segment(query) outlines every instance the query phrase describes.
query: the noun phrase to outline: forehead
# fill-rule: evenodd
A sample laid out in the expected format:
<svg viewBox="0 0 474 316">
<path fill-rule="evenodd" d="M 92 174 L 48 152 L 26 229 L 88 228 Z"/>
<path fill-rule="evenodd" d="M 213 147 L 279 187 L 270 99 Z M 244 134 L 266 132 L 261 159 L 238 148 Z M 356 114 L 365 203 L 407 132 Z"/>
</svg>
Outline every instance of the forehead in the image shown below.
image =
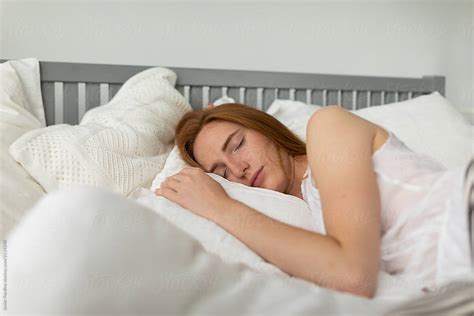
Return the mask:
<svg viewBox="0 0 474 316">
<path fill-rule="evenodd" d="M 245 129 L 242 125 L 236 123 L 220 120 L 215 120 L 205 125 L 198 134 L 195 140 L 193 148 L 193 153 L 198 163 L 205 168 L 208 169 L 216 157 L 221 151 L 222 146 L 231 133 L 238 129 Z"/>
</svg>

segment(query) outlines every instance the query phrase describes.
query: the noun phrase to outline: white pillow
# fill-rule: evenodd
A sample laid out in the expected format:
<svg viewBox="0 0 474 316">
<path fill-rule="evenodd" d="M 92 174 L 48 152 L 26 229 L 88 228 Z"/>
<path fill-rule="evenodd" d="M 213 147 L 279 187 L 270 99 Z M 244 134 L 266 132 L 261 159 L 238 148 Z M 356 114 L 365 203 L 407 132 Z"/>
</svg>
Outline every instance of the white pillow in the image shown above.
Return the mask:
<svg viewBox="0 0 474 316">
<path fill-rule="evenodd" d="M 235 103 L 235 100 L 232 98 L 226 95 L 224 95 L 212 102 L 213 105 L 216 106 L 228 103 Z"/>
<path fill-rule="evenodd" d="M 40 125 L 43 127 L 46 125 L 45 116 L 41 94 L 40 74 L 39 69 L 39 61 L 35 58 L 24 58 L 26 59 L 14 60 L 10 60 L 1 64 L 2 69 L 0 91 L 0 102 L 4 104 L 16 104 L 23 108 L 39 121 Z"/>
<path fill-rule="evenodd" d="M 420 96 L 409 100 L 361 109 L 350 112 L 390 130 L 409 147 L 416 152 L 428 155 L 441 163 L 448 168 L 454 168 L 465 164 L 474 154 L 473 138 L 474 134 L 474 128 L 451 103 L 437 92 L 431 94 Z M 276 100 L 267 111 L 278 119 L 304 140 L 306 140 L 305 132 L 307 123 L 312 114 L 322 107 L 289 100 Z M 293 107 L 298 108 L 297 112 Z"/>
<path fill-rule="evenodd" d="M 156 196 L 148 190 L 138 189 L 129 196 L 136 201 L 152 209 L 173 224 L 185 231 L 201 243 L 206 250 L 219 256 L 225 261 L 231 263 L 243 263 L 260 272 L 280 272 L 279 268 L 268 264 L 259 256 L 234 236 L 214 223 L 187 210 L 161 197 Z M 320 210 L 310 210 L 308 204 L 299 198 L 263 188 L 254 188 L 230 181 L 214 174 L 208 174 L 214 179 L 219 182 L 228 194 L 233 198 L 276 220 L 314 232 L 325 233 L 323 225 L 322 214 Z M 156 190 L 167 177 L 178 172 L 187 165 L 180 156 L 178 148 L 175 146 L 168 157 L 162 171 L 156 177 L 150 189 L 152 191 Z"/>
<path fill-rule="evenodd" d="M 11 156 L 9 150 L 10 145 L 26 132 L 43 127 L 45 125 L 39 78 L 39 62 L 35 59 L 25 59 L 14 61 L 10 61 L 0 64 L 0 168 L 0 211 L 1 221 L 0 234 L 4 239 L 26 213 L 28 209 L 36 203 L 45 193 L 41 187 Z"/>
<path fill-rule="evenodd" d="M 432 157 L 448 168 L 453 168 L 465 165 L 470 158 L 474 156 L 474 148 L 473 144 L 474 128 L 458 110 L 445 98 L 437 92 L 401 102 L 355 110 L 355 114 L 389 129 L 412 150 Z"/>
<path fill-rule="evenodd" d="M 55 189 L 75 184 L 90 185 L 120 193 L 127 194 L 140 185 L 149 185 L 154 176 L 162 167 L 173 145 L 175 127 L 179 120 L 191 107 L 174 87 L 176 80 L 176 74 L 167 68 L 152 68 L 135 75 L 127 81 L 112 100 L 107 104 L 87 111 L 79 126 L 57 125 L 29 132 L 11 146 L 11 152 L 14 158 L 49 192 Z"/>
<path fill-rule="evenodd" d="M 266 112 L 271 115 L 275 117 L 280 121 L 286 126 L 302 140 L 306 140 L 306 128 L 307 122 L 313 113 L 323 107 L 317 105 L 307 104 L 299 101 L 276 99 L 269 107 Z"/>
<path fill-rule="evenodd" d="M 313 231 L 322 231 L 323 227 L 317 225 L 320 223 L 313 223 L 311 217 L 312 216 L 308 206 L 303 200 L 294 196 L 263 188 L 250 187 L 242 184 L 226 180 L 222 177 L 212 173 L 207 173 L 221 184 L 228 194 L 233 198 L 255 208 L 262 213 L 270 217 L 294 226 Z M 188 165 L 181 157 L 177 146 L 174 147 L 167 159 L 165 165 L 160 173 L 154 179 L 150 190 L 155 191 L 166 178 L 177 173 Z"/>
</svg>

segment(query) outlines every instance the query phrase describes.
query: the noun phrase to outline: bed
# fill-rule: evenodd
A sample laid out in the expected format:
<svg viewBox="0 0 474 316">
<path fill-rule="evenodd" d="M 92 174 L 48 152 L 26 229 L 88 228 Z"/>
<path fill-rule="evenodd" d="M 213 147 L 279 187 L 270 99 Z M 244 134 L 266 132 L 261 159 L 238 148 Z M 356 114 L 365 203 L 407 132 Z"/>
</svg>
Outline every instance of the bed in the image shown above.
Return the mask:
<svg viewBox="0 0 474 316">
<path fill-rule="evenodd" d="M 174 314 L 309 314 L 340 315 L 349 314 L 380 315 L 421 293 L 389 275 L 380 274 L 379 295 L 370 300 L 323 288 L 283 273 L 214 225 L 153 196 L 148 189 L 180 164 L 170 159 L 176 154 L 170 128 L 186 110 L 204 108 L 223 96 L 264 111 L 282 114 L 282 121 L 293 115 L 288 124 L 294 123 L 294 114 L 309 113 L 316 107 L 338 104 L 396 130 L 406 129 L 406 140 L 453 165 L 472 155 L 471 149 L 455 150 L 473 130 L 449 105 L 444 104 L 445 78 L 441 76 L 426 76 L 419 78 L 404 78 L 186 68 L 47 62 L 28 61 L 17 67 L 19 79 L 29 69 L 38 73 L 27 86 L 22 78 L 18 84 L 30 87 L 36 85 L 41 94 L 42 121 L 12 135 L 10 151 L 15 161 L 8 161 L 10 167 L 20 169 L 22 179 L 39 191 L 28 196 L 4 189 L 4 197 L 10 196 L 14 202 L 31 199 L 34 203 L 22 205 L 4 240 L 4 253 L 8 255 L 8 310 L 11 314 L 37 312 L 45 314 L 73 312 L 83 313 Z M 279 214 L 266 214 L 301 227 L 310 223 L 309 211 L 286 216 L 284 207 L 304 208 L 300 201 L 281 199 Z M 254 193 L 227 183 L 220 183 L 230 192 L 247 197 L 249 205 L 264 206 L 281 197 Z M 107 146 L 121 142 L 131 129 L 139 130 L 132 135 L 150 136 L 161 144 L 151 155 L 139 138 L 114 152 Z M 439 302 L 448 301 L 454 296 L 469 300 L 472 283 L 465 283 L 446 293 Z M 159 173 L 152 183 L 149 178 L 122 179 L 140 172 L 144 174 Z M 75 182 L 76 173 L 91 166 L 90 160 L 96 163 L 83 176 L 84 182 Z M 407 128 L 406 113 L 415 106 L 419 107 L 409 117 L 417 130 Z M 459 138 L 441 138 L 450 132 L 465 133 Z M 84 143 L 100 134 L 108 134 L 103 140 Z M 147 110 L 137 114 L 130 112 L 131 105 Z M 147 103 L 160 104 L 160 110 L 154 113 Z M 169 115 L 158 124 L 152 120 L 158 115 Z M 178 104 L 179 112 L 170 106 L 163 112 L 163 104 Z M 444 148 L 432 148 L 436 142 L 446 143 Z M 376 112 L 367 109 L 379 107 L 388 109 Z M 110 181 L 118 172 L 119 184 Z M 48 170 L 38 168 L 55 161 Z M 143 122 L 127 121 L 134 115 Z M 429 106 L 438 111 L 430 117 Z M 436 118 L 439 129 L 435 130 L 432 124 Z M 138 154 L 131 158 L 130 147 Z M 431 143 L 421 136 L 431 135 Z M 125 106 L 115 113 L 111 108 Z M 10 123 L 5 132 L 18 123 Z M 161 94 L 154 92 L 165 85 Z M 158 131 L 149 125 L 160 125 Z M 446 145 L 454 148 L 446 153 Z M 145 87 L 144 81 L 154 83 Z M 458 125 L 450 128 L 455 119 Z M 102 162 L 108 159 L 119 163 Z M 122 134 L 114 134 L 119 128 Z"/>
</svg>

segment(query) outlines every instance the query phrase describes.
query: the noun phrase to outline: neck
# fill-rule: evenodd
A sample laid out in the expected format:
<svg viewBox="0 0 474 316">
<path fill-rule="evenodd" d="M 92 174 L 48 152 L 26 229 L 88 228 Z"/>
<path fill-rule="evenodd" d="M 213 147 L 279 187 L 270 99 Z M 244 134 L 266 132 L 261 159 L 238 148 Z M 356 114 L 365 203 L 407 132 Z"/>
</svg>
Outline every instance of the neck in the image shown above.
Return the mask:
<svg viewBox="0 0 474 316">
<path fill-rule="evenodd" d="M 298 197 L 302 199 L 303 199 L 303 196 L 301 190 L 301 182 L 302 184 L 304 174 L 308 166 L 307 155 L 302 155 L 304 156 L 297 156 L 293 158 L 293 165 L 294 171 L 293 178 L 288 191 L 288 194 Z"/>
</svg>

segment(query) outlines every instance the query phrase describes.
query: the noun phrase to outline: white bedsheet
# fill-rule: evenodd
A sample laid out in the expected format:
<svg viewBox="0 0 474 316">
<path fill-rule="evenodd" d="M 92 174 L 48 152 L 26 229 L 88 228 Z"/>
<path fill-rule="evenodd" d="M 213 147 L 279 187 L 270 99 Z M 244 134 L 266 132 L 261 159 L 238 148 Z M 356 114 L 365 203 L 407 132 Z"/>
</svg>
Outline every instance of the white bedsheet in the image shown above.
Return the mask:
<svg viewBox="0 0 474 316">
<path fill-rule="evenodd" d="M 69 313 L 122 313 L 126 314 L 151 313 L 190 315 L 215 313 L 219 314 L 272 315 L 308 314 L 315 315 L 380 315 L 404 299 L 414 296 L 408 289 L 398 285 L 395 278 L 381 273 L 379 288 L 376 298 L 371 300 L 323 288 L 303 280 L 286 276 L 258 272 L 242 264 L 227 264 L 218 257 L 204 250 L 198 242 L 152 210 L 122 196 L 88 187 L 75 187 L 54 192 L 42 199 L 13 231 L 4 247 L 7 254 L 8 281 L 7 286 L 7 315 L 32 312 L 36 314 Z M 173 211 L 169 204 L 166 211 Z"/>
</svg>

